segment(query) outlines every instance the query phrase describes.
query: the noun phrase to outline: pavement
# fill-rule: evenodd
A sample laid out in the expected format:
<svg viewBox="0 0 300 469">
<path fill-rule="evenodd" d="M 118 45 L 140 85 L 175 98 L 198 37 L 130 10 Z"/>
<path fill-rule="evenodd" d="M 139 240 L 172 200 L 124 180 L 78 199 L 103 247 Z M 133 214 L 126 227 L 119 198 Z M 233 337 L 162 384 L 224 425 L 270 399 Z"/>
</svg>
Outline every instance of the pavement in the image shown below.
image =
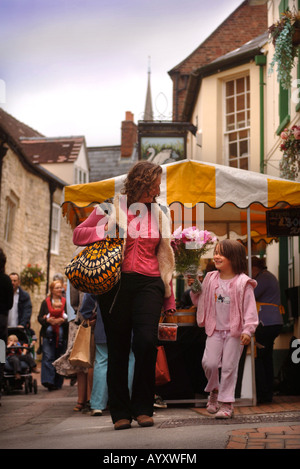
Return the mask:
<svg viewBox="0 0 300 469">
<path fill-rule="evenodd" d="M 61 390 L 51 392 L 39 387 L 37 395 L 31 394 L 26 395 L 21 392 L 2 397 L 2 404 L 0 410 L 0 449 L 70 449 L 74 448 L 87 449 L 179 449 L 300 449 L 300 396 L 275 397 L 274 402 L 268 406 L 246 407 L 235 406 L 235 418 L 228 420 L 216 420 L 202 408 L 170 406 L 166 409 L 157 409 L 154 416 L 155 427 L 140 429 L 134 421 L 130 430 L 114 432 L 109 413 L 105 411 L 101 417 L 91 417 L 89 413 L 74 413 L 73 408 L 76 402 L 77 389 L 68 385 Z"/>
<path fill-rule="evenodd" d="M 141 429 L 134 421 L 131 429 L 116 432 L 113 427 L 108 409 L 99 417 L 92 417 L 89 412 L 74 412 L 73 408 L 77 400 L 77 386 L 70 386 L 70 382 L 66 380 L 62 389 L 50 392 L 40 385 L 38 373 L 32 376 L 38 380 L 38 392 L 25 394 L 23 390 L 2 396 L 0 410 L 0 449 L 94 449 L 100 461 L 113 463 L 129 461 L 111 460 L 126 454 L 139 455 L 139 462 L 144 461 L 140 454 L 146 451 L 148 458 L 158 454 L 178 455 L 180 462 L 195 462 L 201 449 L 300 449 L 300 396 L 275 396 L 271 405 L 247 406 L 236 403 L 234 418 L 227 420 L 218 420 L 208 413 L 204 407 L 196 407 L 178 404 L 170 405 L 165 409 L 156 409 L 154 417 L 155 426 Z M 134 459 L 130 465 L 134 465 Z M 145 462 L 157 462 L 151 460 Z"/>
<path fill-rule="evenodd" d="M 238 422 L 253 423 L 255 424 L 246 428 L 231 429 L 231 430 L 225 449 L 300 449 L 300 396 L 274 396 L 273 403 L 254 406 L 240 406 L 236 405 L 234 411 L 234 418 L 228 422 L 231 426 L 234 421 Z M 204 415 L 207 413 L 205 409 L 195 409 L 197 413 Z M 265 424 L 272 421 L 272 425 Z M 260 424 L 259 426 L 254 423 Z M 293 423 L 289 422 L 293 420 Z"/>
</svg>

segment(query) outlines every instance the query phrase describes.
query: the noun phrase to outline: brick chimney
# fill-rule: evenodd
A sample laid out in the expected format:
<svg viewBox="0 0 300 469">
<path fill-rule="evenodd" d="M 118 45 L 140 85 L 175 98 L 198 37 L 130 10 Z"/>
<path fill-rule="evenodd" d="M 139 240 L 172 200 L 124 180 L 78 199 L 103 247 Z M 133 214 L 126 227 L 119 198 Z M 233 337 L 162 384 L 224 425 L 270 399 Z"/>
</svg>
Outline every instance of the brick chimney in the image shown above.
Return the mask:
<svg viewBox="0 0 300 469">
<path fill-rule="evenodd" d="M 130 111 L 126 111 L 125 121 L 122 121 L 121 128 L 121 158 L 131 157 L 133 150 L 134 146 L 137 142 L 137 126 L 134 122 L 134 115 Z"/>
</svg>

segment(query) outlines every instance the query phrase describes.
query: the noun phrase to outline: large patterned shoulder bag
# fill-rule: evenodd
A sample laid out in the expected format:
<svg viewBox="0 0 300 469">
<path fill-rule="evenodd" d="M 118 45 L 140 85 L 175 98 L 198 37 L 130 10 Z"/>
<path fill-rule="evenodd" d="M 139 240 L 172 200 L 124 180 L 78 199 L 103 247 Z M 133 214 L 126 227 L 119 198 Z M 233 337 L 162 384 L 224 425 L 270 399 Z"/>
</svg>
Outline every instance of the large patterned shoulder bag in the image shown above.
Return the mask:
<svg viewBox="0 0 300 469">
<path fill-rule="evenodd" d="M 96 242 L 86 247 L 77 255 L 71 261 L 65 268 L 65 274 L 75 288 L 83 292 L 100 295 L 107 292 L 113 288 L 119 280 L 121 275 L 122 251 L 124 239 L 117 237 L 111 238 L 108 236 L 104 239 Z"/>
</svg>

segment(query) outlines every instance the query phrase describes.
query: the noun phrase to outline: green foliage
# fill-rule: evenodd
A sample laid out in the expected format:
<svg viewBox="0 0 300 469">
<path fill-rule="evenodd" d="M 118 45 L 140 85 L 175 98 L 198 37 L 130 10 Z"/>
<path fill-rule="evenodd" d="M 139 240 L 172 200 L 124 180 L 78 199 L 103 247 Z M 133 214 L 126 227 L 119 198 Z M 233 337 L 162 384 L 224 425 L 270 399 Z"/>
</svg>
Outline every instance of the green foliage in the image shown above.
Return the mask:
<svg viewBox="0 0 300 469">
<path fill-rule="evenodd" d="M 289 89 L 291 86 L 291 73 L 295 63 L 295 58 L 298 53 L 298 47 L 293 44 L 293 35 L 295 31 L 295 28 L 299 26 L 299 16 L 298 12 L 294 14 L 287 10 L 282 15 L 281 19 L 269 28 L 269 32 L 271 36 L 271 39 L 275 47 L 275 51 L 271 62 L 269 71 L 271 74 L 274 70 L 275 65 L 277 62 L 277 79 L 281 84 L 284 89 Z"/>
<path fill-rule="evenodd" d="M 300 126 L 295 125 L 289 129 L 285 129 L 281 134 L 282 142 L 279 149 L 283 152 L 283 156 L 280 165 L 280 176 L 286 179 L 295 180 L 300 172 Z"/>
</svg>

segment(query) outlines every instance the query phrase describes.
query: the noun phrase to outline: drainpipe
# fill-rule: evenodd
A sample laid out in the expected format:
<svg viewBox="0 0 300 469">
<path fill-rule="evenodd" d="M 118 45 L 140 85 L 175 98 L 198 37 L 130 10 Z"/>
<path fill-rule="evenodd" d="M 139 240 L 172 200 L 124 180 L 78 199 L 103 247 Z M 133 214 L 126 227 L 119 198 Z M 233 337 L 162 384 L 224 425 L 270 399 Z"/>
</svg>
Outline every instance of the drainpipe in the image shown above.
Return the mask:
<svg viewBox="0 0 300 469">
<path fill-rule="evenodd" d="M 260 84 L 259 82 L 260 90 L 260 173 L 264 173 L 264 85 L 265 87 L 264 78 L 264 68 L 266 64 L 266 56 L 264 55 L 259 55 L 255 56 L 255 62 L 260 68 L 259 73 L 260 71 Z"/>
<path fill-rule="evenodd" d="M 264 85 L 265 87 L 264 78 L 264 68 L 266 65 L 266 55 L 256 55 L 255 58 L 255 62 L 260 68 L 259 73 L 260 71 L 260 84 L 259 82 L 260 90 L 260 173 L 264 174 Z M 260 252 L 260 257 L 263 257 L 264 250 Z M 250 264 L 250 259 L 249 262 Z"/>
</svg>

